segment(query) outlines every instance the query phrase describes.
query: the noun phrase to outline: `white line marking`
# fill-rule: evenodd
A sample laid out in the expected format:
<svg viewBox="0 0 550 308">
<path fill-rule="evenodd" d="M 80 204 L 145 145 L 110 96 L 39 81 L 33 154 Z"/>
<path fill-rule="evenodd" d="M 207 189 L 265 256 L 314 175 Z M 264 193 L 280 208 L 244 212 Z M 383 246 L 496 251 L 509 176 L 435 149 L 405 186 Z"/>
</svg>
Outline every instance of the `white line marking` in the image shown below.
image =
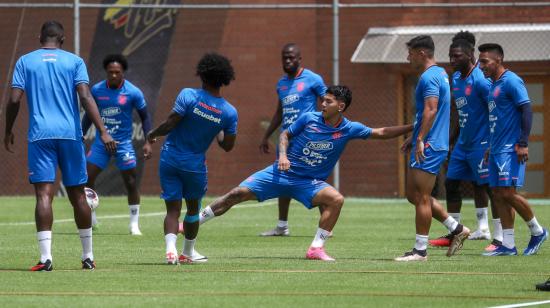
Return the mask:
<svg viewBox="0 0 550 308">
<path fill-rule="evenodd" d="M 508 308 L 523 307 L 539 305 L 546 304 L 550 303 L 550 300 L 545 300 L 547 301 L 543 301 L 526 303 L 512 304 L 510 305 L 494 306 L 488 308 Z"/>
<path fill-rule="evenodd" d="M 274 200 L 255 204 L 243 204 L 234 206 L 233 208 L 250 208 L 267 206 L 277 204 Z M 119 214 L 121 215 L 97 216 L 98 220 L 104 220 L 115 219 L 128 218 L 129 214 Z M 34 221 L 29 222 L 18 222 L 0 223 L 0 226 L 14 226 L 31 225 L 35 225 Z M 166 212 L 154 212 L 152 213 L 148 213 L 140 214 L 140 218 L 145 217 L 151 217 L 162 216 L 166 214 Z M 74 217 L 69 219 L 62 219 L 54 220 L 54 224 L 65 223 L 74 223 Z M 182 209 L 182 213 L 186 213 L 186 209 Z"/>
</svg>

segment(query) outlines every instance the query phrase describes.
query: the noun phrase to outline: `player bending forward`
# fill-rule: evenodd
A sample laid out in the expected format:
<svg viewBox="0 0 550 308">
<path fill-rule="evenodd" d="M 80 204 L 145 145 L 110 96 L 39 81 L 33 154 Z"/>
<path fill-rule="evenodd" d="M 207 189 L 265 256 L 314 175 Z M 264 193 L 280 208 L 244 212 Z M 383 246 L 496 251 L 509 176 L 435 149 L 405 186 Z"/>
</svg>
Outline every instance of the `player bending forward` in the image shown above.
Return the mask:
<svg viewBox="0 0 550 308">
<path fill-rule="evenodd" d="M 370 128 L 360 123 L 351 121 L 344 117 L 343 112 L 351 105 L 352 93 L 346 86 L 331 86 L 327 90 L 321 106 L 321 112 L 309 112 L 302 115 L 287 129 L 281 133 L 279 147 L 279 159 L 273 164 L 249 177 L 239 185 L 204 209 L 200 214 L 200 224 L 223 214 L 233 206 L 239 203 L 250 200 L 257 200 L 261 202 L 268 199 L 280 197 L 288 197 L 299 201 L 308 209 L 319 206 L 323 208 L 316 234 L 312 243 L 306 254 L 307 259 L 330 261 L 336 260 L 325 253 L 324 245 L 337 221 L 345 199 L 336 189 L 325 182 L 335 164 L 341 155 L 348 141 L 355 139 L 366 139 L 370 137 L 377 139 L 387 139 L 396 137 L 412 131 L 412 125 L 378 128 Z"/>
</svg>

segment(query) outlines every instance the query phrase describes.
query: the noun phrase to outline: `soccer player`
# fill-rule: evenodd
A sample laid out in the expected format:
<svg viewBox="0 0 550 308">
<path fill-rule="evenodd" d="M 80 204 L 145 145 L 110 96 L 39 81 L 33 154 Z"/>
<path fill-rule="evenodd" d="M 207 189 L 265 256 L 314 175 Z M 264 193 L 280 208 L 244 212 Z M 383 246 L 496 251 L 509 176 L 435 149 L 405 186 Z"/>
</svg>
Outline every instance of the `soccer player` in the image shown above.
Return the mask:
<svg viewBox="0 0 550 308">
<path fill-rule="evenodd" d="M 164 222 L 164 228 L 166 247 L 166 260 L 168 264 L 204 262 L 209 259 L 195 251 L 194 246 L 199 227 L 199 213 L 201 200 L 207 189 L 207 170 L 204 155 L 215 137 L 218 145 L 227 152 L 231 151 L 235 143 L 236 138 L 238 117 L 236 109 L 226 100 L 221 96 L 221 87 L 229 85 L 234 78 L 234 70 L 229 60 L 224 56 L 214 53 L 204 54 L 197 65 L 196 72 L 202 82 L 202 88 L 198 89 L 184 88 L 176 99 L 173 109 L 164 122 L 149 133 L 147 139 L 148 143 L 154 143 L 159 136 L 169 135 L 161 149 L 159 170 L 162 192 L 161 196 L 165 201 L 167 213 Z M 183 197 L 185 199 L 187 210 L 184 220 L 184 240 L 183 251 L 178 260 L 176 246 L 178 227 L 178 221 L 181 210 Z"/>
<path fill-rule="evenodd" d="M 412 130 L 412 125 L 409 125 L 372 129 L 360 123 L 350 121 L 343 116 L 343 112 L 351 105 L 352 92 L 346 86 L 331 86 L 327 90 L 321 105 L 322 112 L 313 112 L 305 113 L 286 129 L 280 135 L 278 160 L 273 164 L 247 178 L 240 185 L 216 200 L 202 211 L 200 215 L 201 224 L 215 217 L 222 215 L 234 205 L 249 200 L 257 200 L 261 202 L 265 200 L 282 196 L 292 198 L 302 203 L 308 209 L 319 206 L 323 208 L 316 234 L 312 243 L 306 254 L 307 259 L 334 261 L 325 251 L 324 245 L 337 221 L 345 198 L 334 188 L 325 182 L 348 142 L 353 139 L 366 139 L 370 137 L 377 139 L 388 139 L 402 135 Z"/>
<path fill-rule="evenodd" d="M 87 155 L 87 165 L 88 181 L 87 186 L 95 189 L 95 181 L 100 172 L 107 167 L 109 161 L 113 155 L 116 160 L 116 166 L 120 170 L 128 195 L 128 201 L 130 216 L 129 232 L 133 235 L 141 235 L 139 224 L 140 195 L 137 183 L 136 164 L 136 155 L 132 143 L 132 113 L 135 108 L 141 120 L 144 137 L 149 132 L 151 125 L 146 103 L 142 91 L 125 78 L 124 74 L 128 67 L 127 59 L 118 53 L 104 57 L 103 66 L 106 72 L 106 79 L 94 85 L 91 90 L 93 96 L 96 102 L 104 124 L 117 143 L 117 152 L 113 154 L 107 152 L 100 138 L 96 138 Z M 148 159 L 151 155 L 151 145 L 146 142 L 143 146 L 144 159 Z M 90 118 L 83 116 L 82 124 L 84 135 L 91 124 Z M 96 213 L 92 210 L 92 227 L 97 227 Z"/>
<path fill-rule="evenodd" d="M 408 201 L 415 206 L 416 214 L 416 240 L 413 250 L 394 260 L 398 261 L 427 261 L 427 251 L 428 237 L 432 217 L 443 223 L 452 235 L 453 239 L 446 255 L 450 257 L 462 247 L 463 242 L 469 235 L 469 229 L 457 222 L 453 217 L 449 216 L 445 210 L 431 194 L 438 173 L 441 165 L 447 157 L 448 151 L 450 112 L 450 91 L 448 77 L 444 69 L 436 64 L 434 57 L 435 47 L 431 36 L 421 35 L 412 39 L 407 43 L 408 51 L 408 59 L 413 69 L 421 73 L 415 92 L 416 111 L 413 135 L 406 143 L 412 147 L 411 155 L 407 175 L 406 193 Z"/>
<path fill-rule="evenodd" d="M 86 167 L 77 93 L 83 107 L 98 131 L 101 139 L 107 150 L 111 152 L 116 150 L 116 144 L 102 123 L 95 103 L 89 91 L 87 70 L 84 61 L 75 55 L 60 49 L 64 40 L 64 28 L 58 21 L 47 21 L 41 26 L 40 40 L 41 48 L 19 58 L 15 66 L 10 96 L 6 111 L 6 124 L 4 144 L 7 151 L 12 152 L 11 147 L 14 142 L 13 126 L 17 117 L 22 96 L 26 91 L 29 116 L 28 145 L 28 171 L 30 183 L 34 184 L 36 199 L 35 216 L 39 248 L 41 256 L 37 265 L 31 268 L 31 271 L 49 271 L 53 270 L 51 249 L 53 216 L 52 206 L 57 165 L 61 168 L 62 178 L 74 211 L 74 217 L 79 233 L 82 246 L 82 269 L 95 269 L 92 245 L 91 210 L 87 203 L 84 191 L 84 185 L 87 181 Z"/>
<path fill-rule="evenodd" d="M 451 129 L 450 141 L 456 141 L 448 165 L 447 177 L 445 183 L 448 214 L 460 223 L 462 200 L 460 186 L 462 181 L 470 181 L 473 185 L 478 229 L 469 236 L 470 240 L 491 239 L 488 222 L 488 200 L 490 196 L 488 166 L 484 159 L 484 154 L 489 145 L 489 135 L 487 99 L 491 81 L 483 76 L 483 72 L 477 67 L 474 52 L 475 37 L 469 32 L 460 31 L 454 38 L 449 50 L 450 63 L 454 70 L 451 86 L 455 104 L 455 109 L 458 113 L 458 125 L 454 125 L 455 130 Z M 493 207 L 494 239 L 487 249 L 494 249 L 502 242 L 502 234 L 499 217 Z M 433 246 L 448 247 L 453 236 L 450 234 L 428 242 Z"/>
<path fill-rule="evenodd" d="M 503 244 L 493 251 L 484 253 L 485 256 L 517 255 L 514 234 L 514 209 L 524 220 L 530 229 L 531 237 L 528 245 L 523 252 L 524 255 L 535 255 L 548 236 L 548 231 L 539 224 L 527 200 L 516 191 L 517 187 L 521 187 L 524 183 L 525 169 L 528 158 L 528 139 L 532 123 L 531 103 L 523 80 L 513 72 L 505 68 L 503 64 L 504 52 L 501 46 L 493 43 L 478 46 L 480 68 L 486 77 L 490 77 L 493 82 L 489 93 L 488 100 L 490 131 L 490 147 L 488 152 L 489 170 L 489 184 L 493 192 L 493 198 L 501 219 L 503 231 Z"/>
<path fill-rule="evenodd" d="M 302 59 L 299 47 L 293 43 L 289 43 L 284 46 L 282 50 L 282 64 L 283 70 L 286 74 L 281 78 L 277 84 L 277 94 L 279 99 L 275 113 L 272 118 L 270 124 L 263 137 L 260 147 L 261 153 L 269 153 L 269 144 L 268 139 L 279 126 L 281 127 L 281 132 L 288 128 L 302 113 L 316 111 L 317 109 L 317 101 L 323 98 L 326 92 L 326 87 L 321 76 L 309 70 L 302 67 L 301 62 Z M 286 236 L 290 235 L 288 224 L 288 217 L 289 207 L 291 199 L 287 197 L 278 197 L 279 220 L 275 228 L 260 234 L 262 236 Z"/>
</svg>

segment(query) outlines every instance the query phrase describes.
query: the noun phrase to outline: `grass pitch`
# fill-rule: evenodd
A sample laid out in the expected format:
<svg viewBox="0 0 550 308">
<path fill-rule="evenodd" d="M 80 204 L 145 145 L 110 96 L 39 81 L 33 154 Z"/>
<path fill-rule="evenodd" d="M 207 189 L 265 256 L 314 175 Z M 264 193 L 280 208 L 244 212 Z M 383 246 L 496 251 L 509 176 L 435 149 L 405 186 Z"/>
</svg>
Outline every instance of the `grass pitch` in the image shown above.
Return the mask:
<svg viewBox="0 0 550 308">
<path fill-rule="evenodd" d="M 429 261 L 425 263 L 398 263 L 391 260 L 412 247 L 414 240 L 414 210 L 405 201 L 357 199 L 348 198 L 332 237 L 327 244 L 327 252 L 338 260 L 333 263 L 310 261 L 303 258 L 315 232 L 319 215 L 316 209 L 308 211 L 298 203 L 292 203 L 290 215 L 291 237 L 261 238 L 257 234 L 274 226 L 278 215 L 275 202 L 249 203 L 235 208 L 202 226 L 196 247 L 199 252 L 210 257 L 207 264 L 172 266 L 164 265 L 163 202 L 156 197 L 143 197 L 140 224 L 144 235 L 140 237 L 130 236 L 127 231 L 128 211 L 125 197 L 102 197 L 98 211 L 100 230 L 94 233 L 94 251 L 97 267 L 93 272 L 80 270 L 80 244 L 68 199 L 57 198 L 54 203 L 55 218 L 53 238 L 54 272 L 28 272 L 29 268 L 37 262 L 39 257 L 35 234 L 33 197 L 1 197 L 0 202 L 0 300 L 1 306 L 127 306 L 188 305 L 192 307 L 240 307 L 244 306 L 279 307 L 386 307 L 411 306 L 434 307 L 480 307 L 550 300 L 550 293 L 535 291 L 534 284 L 545 280 L 550 274 L 550 243 L 545 243 L 538 255 L 527 257 L 481 257 L 486 241 L 467 241 L 459 255 L 447 259 L 445 250 L 429 249 Z M 518 216 L 516 226 L 516 241 L 519 252 L 526 246 L 529 236 L 526 226 Z M 538 219 L 546 226 L 550 226 L 550 201 L 534 205 Z M 473 230 L 476 226 L 475 215 L 472 203 L 467 201 L 463 207 L 463 222 Z M 435 237 L 446 233 L 442 225 L 433 221 L 431 236 Z M 177 249 L 182 245 L 180 236 Z"/>
</svg>

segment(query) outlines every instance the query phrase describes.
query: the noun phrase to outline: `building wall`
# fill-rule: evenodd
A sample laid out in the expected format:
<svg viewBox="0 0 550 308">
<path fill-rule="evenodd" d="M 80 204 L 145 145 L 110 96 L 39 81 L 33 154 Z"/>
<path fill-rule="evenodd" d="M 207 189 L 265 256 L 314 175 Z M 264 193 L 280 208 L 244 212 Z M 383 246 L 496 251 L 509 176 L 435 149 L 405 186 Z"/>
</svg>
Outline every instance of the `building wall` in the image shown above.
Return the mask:
<svg viewBox="0 0 550 308">
<path fill-rule="evenodd" d="M 285 43 L 294 42 L 301 46 L 304 66 L 321 74 L 327 84 L 332 84 L 332 12 L 326 9 L 279 10 L 197 10 L 179 11 L 166 65 L 153 122 L 155 126 L 161 123 L 170 111 L 175 97 L 183 87 L 199 87 L 200 83 L 194 72 L 197 61 L 204 52 L 217 51 L 231 58 L 238 78 L 223 92 L 224 96 L 239 110 L 239 130 L 236 147 L 231 153 L 225 153 L 214 144 L 208 152 L 209 182 L 209 194 L 218 195 L 235 186 L 248 175 L 272 162 L 275 155 L 260 155 L 258 146 L 267 124 L 276 108 L 275 84 L 281 76 L 280 49 Z M 410 71 L 406 65 L 385 65 L 351 64 L 350 59 L 358 43 L 370 27 L 390 27 L 394 26 L 546 22 L 550 16 L 550 10 L 538 8 L 491 8 L 487 9 L 342 9 L 340 17 L 340 83 L 348 85 L 353 91 L 353 102 L 346 115 L 351 119 L 375 127 L 394 125 L 400 121 L 397 101 L 405 94 L 397 91 L 398 85 Z M 341 189 L 345 195 L 364 196 L 396 196 L 399 191 L 399 141 L 352 141 L 341 159 Z M 1 9 L 0 14 L 0 80 L 4 102 L 11 69 L 17 57 L 38 47 L 37 37 L 41 23 L 46 19 L 59 19 L 66 27 L 67 38 L 65 48 L 72 51 L 72 11 L 67 9 Z M 17 124 L 15 154 L 0 153 L 5 166 L 0 169 L 0 194 L 32 194 L 32 186 L 28 184 L 26 172 L 26 141 L 27 115 L 25 106 L 21 108 Z M 88 59 L 100 10 L 86 9 L 81 12 L 81 56 Z M 142 193 L 157 195 L 160 191 L 157 173 L 160 147 L 156 145 L 153 159 L 145 164 L 141 185 Z M 548 72 L 548 62 L 531 65 L 512 63 L 512 67 L 519 72 Z M 299 3 L 325 3 L 326 1 L 304 1 Z M 243 1 L 227 1 L 224 3 L 243 3 Z M 99 63 L 86 63 L 91 67 Z"/>
</svg>

